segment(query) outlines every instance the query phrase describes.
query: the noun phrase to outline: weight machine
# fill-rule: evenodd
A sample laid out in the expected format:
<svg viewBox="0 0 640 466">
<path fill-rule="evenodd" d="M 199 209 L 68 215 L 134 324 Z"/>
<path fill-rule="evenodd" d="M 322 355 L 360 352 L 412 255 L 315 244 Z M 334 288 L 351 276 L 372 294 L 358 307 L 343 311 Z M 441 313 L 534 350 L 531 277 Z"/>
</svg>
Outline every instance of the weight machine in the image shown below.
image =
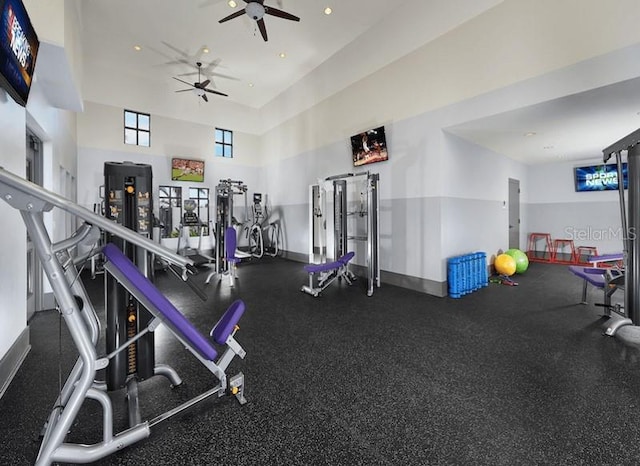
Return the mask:
<svg viewBox="0 0 640 466">
<path fill-rule="evenodd" d="M 354 174 L 350 173 L 328 177 L 311 186 L 309 191 L 310 201 L 309 231 L 310 237 L 309 261 L 311 264 L 324 263 L 329 259 L 335 261 L 349 253 L 349 242 L 357 243 L 350 249 L 356 249 L 356 259 L 364 246 L 364 253 L 366 257 L 367 295 L 372 296 L 375 288 L 380 286 L 379 243 L 379 174 L 367 172 Z M 327 231 L 331 231 L 331 235 L 327 235 Z"/>
<path fill-rule="evenodd" d="M 247 185 L 238 180 L 225 179 L 227 180 L 220 180 L 215 190 L 216 194 L 216 211 L 215 234 L 215 259 L 216 265 L 215 270 L 207 279 L 207 284 L 213 274 L 223 274 L 228 272 L 228 265 L 225 260 L 225 233 L 228 227 L 240 224 L 234 216 L 234 196 L 244 196 L 245 208 L 245 219 L 247 216 Z"/>
<path fill-rule="evenodd" d="M 640 229 L 640 128 L 619 140 L 603 150 L 603 162 L 607 162 L 614 155 L 618 176 L 618 187 L 623 238 L 624 303 L 624 311 L 616 307 L 611 308 L 623 317 L 610 324 L 606 331 L 607 335 L 613 336 L 619 328 L 629 325 L 638 326 L 640 318 L 640 264 L 640 249 L 637 236 Z M 627 156 L 628 190 L 627 188 L 628 207 L 625 201 L 622 153 L 626 151 Z"/>
<path fill-rule="evenodd" d="M 127 162 L 105 162 L 104 167 L 105 217 L 127 228 L 148 239 L 152 239 L 152 169 L 150 165 Z M 130 424 L 134 425 L 140 422 L 137 389 L 138 382 L 149 378 L 158 373 L 163 373 L 173 382 L 180 379 L 169 366 L 156 367 L 154 352 L 154 333 L 149 332 L 114 356 L 106 371 L 107 387 L 110 392 L 126 386 L 128 395 Z M 148 325 L 152 318 L 151 314 L 111 275 L 105 274 L 105 299 L 107 327 L 106 332 L 106 348 L 108 353 L 114 352 L 122 342 L 132 338 Z M 144 276 L 153 280 L 152 256 L 146 250 L 108 232 L 104 243 L 113 243 L 137 266 Z"/>
</svg>

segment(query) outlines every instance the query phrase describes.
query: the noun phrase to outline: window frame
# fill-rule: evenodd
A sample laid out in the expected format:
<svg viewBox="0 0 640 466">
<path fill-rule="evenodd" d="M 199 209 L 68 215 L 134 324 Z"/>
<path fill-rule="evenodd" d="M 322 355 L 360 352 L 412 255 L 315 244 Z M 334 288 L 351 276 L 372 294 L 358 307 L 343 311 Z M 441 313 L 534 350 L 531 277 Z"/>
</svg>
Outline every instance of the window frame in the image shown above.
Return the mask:
<svg viewBox="0 0 640 466">
<path fill-rule="evenodd" d="M 214 139 L 215 143 L 215 153 L 216 157 L 229 158 L 233 158 L 233 131 L 231 130 L 216 127 Z M 221 148 L 221 154 L 217 153 L 219 148 Z M 218 137 L 219 132 L 221 136 L 221 140 Z M 229 142 L 226 141 L 228 135 Z"/>
<path fill-rule="evenodd" d="M 209 236 L 210 232 L 210 227 L 209 229 L 210 221 L 210 196 L 211 192 L 210 188 L 196 187 L 188 187 L 188 199 L 196 201 L 196 213 L 200 221 L 204 226 L 203 236 Z M 206 209 L 206 223 L 203 219 L 201 212 L 201 208 L 204 212 Z M 206 197 L 200 197 L 201 192 L 203 192 L 206 191 Z M 193 191 L 196 191 L 196 197 L 191 196 Z M 201 201 L 204 201 L 205 205 L 201 207 Z"/>
<path fill-rule="evenodd" d="M 161 238 L 171 238 L 172 236 L 174 224 L 178 224 L 178 230 L 176 236 L 180 235 L 179 226 L 182 222 L 183 203 L 182 200 L 182 187 L 173 185 L 159 185 L 158 201 L 159 216 L 161 208 L 179 208 L 180 215 L 178 219 L 171 219 L 172 223 L 170 231 L 167 231 L 167 224 L 161 233 Z M 168 191 L 168 196 L 162 195 Z"/>
<path fill-rule="evenodd" d="M 124 144 L 129 145 L 134 145 L 142 147 L 151 147 L 151 115 L 147 113 L 126 109 L 124 109 L 123 119 L 124 117 Z M 133 131 L 135 135 L 135 143 L 127 142 L 127 130 Z M 135 116 L 135 126 L 128 126 L 127 121 L 127 114 L 131 114 Z M 146 117 L 148 121 L 148 130 L 141 127 L 140 121 L 141 117 Z M 146 134 L 148 143 L 148 144 L 140 144 L 140 134 L 142 133 Z"/>
</svg>

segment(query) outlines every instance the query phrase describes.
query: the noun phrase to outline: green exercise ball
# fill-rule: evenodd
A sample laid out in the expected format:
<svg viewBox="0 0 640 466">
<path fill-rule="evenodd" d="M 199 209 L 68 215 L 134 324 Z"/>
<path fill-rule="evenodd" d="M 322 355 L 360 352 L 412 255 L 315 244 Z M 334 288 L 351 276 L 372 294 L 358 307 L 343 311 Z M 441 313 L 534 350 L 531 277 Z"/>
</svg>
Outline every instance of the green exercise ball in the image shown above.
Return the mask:
<svg viewBox="0 0 640 466">
<path fill-rule="evenodd" d="M 523 273 L 528 269 L 529 261 L 527 255 L 522 251 L 518 249 L 513 248 L 506 251 L 504 253 L 512 257 L 513 257 L 516 263 L 516 268 L 515 272 L 519 274 Z"/>
<path fill-rule="evenodd" d="M 515 259 L 511 256 L 504 253 L 499 255 L 495 258 L 494 265 L 496 272 L 500 275 L 509 276 L 513 275 L 516 271 L 516 263 Z"/>
</svg>

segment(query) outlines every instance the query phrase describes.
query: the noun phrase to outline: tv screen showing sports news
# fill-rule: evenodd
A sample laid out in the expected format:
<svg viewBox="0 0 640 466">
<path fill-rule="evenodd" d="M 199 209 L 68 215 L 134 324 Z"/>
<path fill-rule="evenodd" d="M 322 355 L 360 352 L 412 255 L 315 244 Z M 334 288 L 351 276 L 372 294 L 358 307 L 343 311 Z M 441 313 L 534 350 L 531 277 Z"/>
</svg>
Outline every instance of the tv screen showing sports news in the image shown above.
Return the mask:
<svg viewBox="0 0 640 466">
<path fill-rule="evenodd" d="M 618 179 L 617 166 L 614 164 L 602 164 L 575 168 L 575 188 L 576 192 L 618 190 Z M 628 186 L 628 170 L 627 163 L 623 163 L 623 185 L 626 190 Z"/>
<path fill-rule="evenodd" d="M 377 128 L 371 129 L 358 134 L 351 137 L 351 143 L 353 162 L 354 167 L 372 163 L 384 161 L 388 160 L 388 156 L 385 129 L 383 126 Z"/>
<path fill-rule="evenodd" d="M 27 102 L 35 68 L 37 54 L 39 47 L 39 41 L 25 8 L 21 0 L 0 0 L 0 84 L 18 104 L 25 106 Z"/>
</svg>

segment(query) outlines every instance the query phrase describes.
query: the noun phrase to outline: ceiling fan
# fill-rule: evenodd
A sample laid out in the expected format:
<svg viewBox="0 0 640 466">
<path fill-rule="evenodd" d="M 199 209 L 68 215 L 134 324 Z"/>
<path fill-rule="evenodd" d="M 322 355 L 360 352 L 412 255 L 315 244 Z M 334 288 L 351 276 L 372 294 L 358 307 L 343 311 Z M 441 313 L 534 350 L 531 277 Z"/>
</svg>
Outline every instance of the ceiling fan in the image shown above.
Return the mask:
<svg viewBox="0 0 640 466">
<path fill-rule="evenodd" d="M 179 78 L 175 77 L 173 79 L 188 85 L 192 88 L 179 90 L 175 92 L 182 92 L 191 91 L 200 97 L 206 102 L 208 102 L 208 99 L 206 93 L 211 93 L 227 97 L 228 95 L 218 91 L 206 88 L 211 82 L 208 78 L 204 81 L 200 82 L 201 77 L 200 72 L 202 65 L 201 61 L 196 63 L 198 70 L 198 82 L 190 83 Z"/>
<path fill-rule="evenodd" d="M 256 21 L 264 41 L 268 40 L 266 28 L 263 17 L 266 14 L 293 21 L 300 21 L 300 18 L 284 11 L 265 5 L 264 4 L 264 0 L 244 0 L 247 5 L 243 10 L 234 13 L 220 20 L 219 23 L 225 22 L 240 16 L 246 13 L 250 18 Z"/>
</svg>

